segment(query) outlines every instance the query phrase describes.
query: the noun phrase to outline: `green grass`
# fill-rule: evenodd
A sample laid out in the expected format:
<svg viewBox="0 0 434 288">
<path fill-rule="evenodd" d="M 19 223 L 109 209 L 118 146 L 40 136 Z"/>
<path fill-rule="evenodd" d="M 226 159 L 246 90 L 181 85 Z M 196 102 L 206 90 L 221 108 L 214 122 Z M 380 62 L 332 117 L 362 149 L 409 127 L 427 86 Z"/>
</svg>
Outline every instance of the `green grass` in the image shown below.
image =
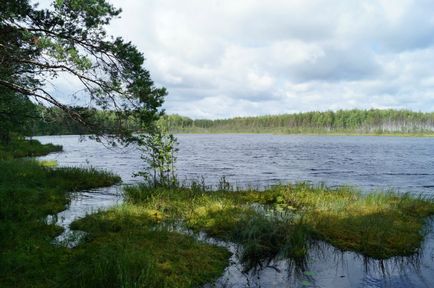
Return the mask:
<svg viewBox="0 0 434 288">
<path fill-rule="evenodd" d="M 131 209 L 121 206 L 110 211 L 94 214 L 74 222 L 72 228 L 89 232 L 86 243 L 78 247 L 77 254 L 74 259 L 73 272 L 74 277 L 69 283 L 79 282 L 81 287 L 198 287 L 213 280 L 220 275 L 228 264 L 229 252 L 223 248 L 199 242 L 192 237 L 169 231 L 159 226 L 153 215 L 149 214 L 145 210 Z"/>
<path fill-rule="evenodd" d="M 201 243 L 192 237 L 158 228 L 155 223 L 153 215 L 131 214 L 129 210 L 117 215 L 107 214 L 104 218 L 98 214 L 89 216 L 74 223 L 74 227 L 89 232 L 79 246 L 73 249 L 53 244 L 53 239 L 62 232 L 62 228 L 46 222 L 47 215 L 53 215 L 65 209 L 69 202 L 69 192 L 114 185 L 120 181 L 119 177 L 108 172 L 91 169 L 69 168 L 55 168 L 57 163 L 22 159 L 0 160 L 0 287 L 194 287 L 212 281 L 222 273 L 228 262 L 229 252 L 217 246 Z"/>
<path fill-rule="evenodd" d="M 53 152 L 62 152 L 63 147 L 59 145 L 47 144 L 42 144 L 36 140 L 26 140 L 19 138 L 14 138 L 8 145 L 0 144 L 0 159 L 9 159 L 25 157 L 32 157 L 43 156 Z"/>
<path fill-rule="evenodd" d="M 120 181 L 120 178 L 107 172 L 97 171 L 93 169 L 61 168 L 54 169 L 41 166 L 36 160 L 0 160 L 0 211 L 0 287 L 58 287 L 54 285 L 58 270 L 63 268 L 62 264 L 67 258 L 70 253 L 66 248 L 54 246 L 51 242 L 55 236 L 61 233 L 62 229 L 58 226 L 47 224 L 45 220 L 47 215 L 54 214 L 64 210 L 69 201 L 67 192 L 112 185 Z"/>
<path fill-rule="evenodd" d="M 434 205 L 432 201 L 406 195 L 400 195 L 390 192 L 379 192 L 364 194 L 350 187 L 331 188 L 302 184 L 276 186 L 263 191 L 206 191 L 198 185 L 188 188 L 165 189 L 143 186 L 126 188 L 127 204 L 121 209 L 130 209 L 153 217 L 155 221 L 174 223 L 181 221 L 187 227 L 196 231 L 203 231 L 214 237 L 239 243 L 244 247 L 241 257 L 248 269 L 273 258 L 289 259 L 300 265 L 304 264 L 308 255 L 309 247 L 319 240 L 325 241 L 342 250 L 356 251 L 363 255 L 377 259 L 386 259 L 391 257 L 412 255 L 418 251 L 423 240 L 425 231 L 424 224 L 427 217 L 434 214 Z"/>
</svg>

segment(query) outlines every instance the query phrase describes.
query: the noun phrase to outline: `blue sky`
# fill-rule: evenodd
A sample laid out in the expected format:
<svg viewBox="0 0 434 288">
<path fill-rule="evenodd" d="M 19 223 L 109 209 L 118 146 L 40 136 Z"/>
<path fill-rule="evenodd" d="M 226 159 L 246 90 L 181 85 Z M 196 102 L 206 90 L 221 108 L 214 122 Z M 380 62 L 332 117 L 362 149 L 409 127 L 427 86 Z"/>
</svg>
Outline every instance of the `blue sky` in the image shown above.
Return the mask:
<svg viewBox="0 0 434 288">
<path fill-rule="evenodd" d="M 434 0 L 369 0 L 361 1 L 339 0 L 173 0 L 110 0 L 114 5 L 123 9 L 121 18 L 114 21 L 109 28 L 112 34 L 119 35 L 135 43 L 147 58 L 146 65 L 157 85 L 166 87 L 169 93 L 164 106 L 168 113 L 176 113 L 196 118 L 219 118 L 239 116 L 299 112 L 303 111 L 358 108 L 404 108 L 419 111 L 434 111 Z M 58 90 L 70 91 L 75 85 L 59 79 Z"/>
</svg>

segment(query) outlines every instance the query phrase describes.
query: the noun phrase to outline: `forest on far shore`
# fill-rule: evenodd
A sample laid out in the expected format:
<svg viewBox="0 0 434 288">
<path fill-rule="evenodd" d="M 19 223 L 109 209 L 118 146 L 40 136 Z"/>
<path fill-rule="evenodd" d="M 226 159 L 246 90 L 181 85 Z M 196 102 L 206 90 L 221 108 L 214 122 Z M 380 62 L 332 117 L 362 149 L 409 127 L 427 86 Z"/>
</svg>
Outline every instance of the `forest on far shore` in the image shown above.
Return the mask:
<svg viewBox="0 0 434 288">
<path fill-rule="evenodd" d="M 193 119 L 175 114 L 163 116 L 159 121 L 160 125 L 167 127 L 170 132 L 175 133 L 248 133 L 329 134 L 412 134 L 430 135 L 434 133 L 434 112 L 414 112 L 409 110 L 377 109 L 363 110 L 356 109 L 352 110 L 345 110 L 318 112 L 309 112 L 275 115 L 270 115 L 211 120 L 207 119 Z M 58 135 L 87 134 L 91 132 L 88 127 L 81 126 L 79 123 L 67 120 L 69 116 L 57 108 L 38 107 L 39 120 L 35 121 L 28 133 L 30 135 Z M 119 125 L 126 126 L 139 132 L 139 122 L 133 117 L 126 119 L 123 123 L 119 123 L 119 119 L 114 112 L 80 108 L 80 113 L 86 117 L 93 118 L 92 122 L 97 123 L 100 129 L 108 131 Z"/>
</svg>

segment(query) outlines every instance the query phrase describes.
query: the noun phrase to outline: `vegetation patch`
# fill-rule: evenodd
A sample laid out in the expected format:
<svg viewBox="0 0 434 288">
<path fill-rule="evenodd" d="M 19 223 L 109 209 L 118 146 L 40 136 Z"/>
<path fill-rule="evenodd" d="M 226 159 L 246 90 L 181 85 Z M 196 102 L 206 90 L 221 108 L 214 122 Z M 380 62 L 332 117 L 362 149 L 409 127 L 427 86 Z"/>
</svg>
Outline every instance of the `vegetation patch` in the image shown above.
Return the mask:
<svg viewBox="0 0 434 288">
<path fill-rule="evenodd" d="M 189 236 L 158 228 L 158 218 L 153 211 L 138 209 L 123 210 L 119 208 L 111 212 L 92 215 L 74 223 L 73 227 L 89 233 L 78 247 L 71 249 L 53 243 L 53 239 L 62 232 L 62 228 L 47 221 L 47 215 L 53 215 L 65 209 L 69 202 L 69 192 L 114 185 L 120 181 L 119 177 L 108 172 L 91 169 L 69 168 L 54 168 L 56 163 L 22 159 L 0 160 L 0 229 L 0 287 L 194 287 L 211 281 L 220 275 L 228 264 L 229 252 L 222 248 L 200 242 Z"/>
<path fill-rule="evenodd" d="M 80 287 L 173 287 L 197 287 L 211 281 L 221 275 L 228 264 L 229 252 L 223 248 L 199 242 L 192 237 L 168 230 L 159 226 L 158 216 L 144 209 L 138 209 L 127 206 L 121 206 L 106 212 L 90 215 L 73 223 L 72 228 L 82 230 L 89 233 L 85 243 L 77 248 L 77 253 L 72 259 L 73 278 L 68 283 L 80 282 Z"/>
<path fill-rule="evenodd" d="M 290 114 L 257 116 L 210 120 L 211 119 L 193 119 L 179 115 L 165 115 L 159 119 L 159 125 L 166 127 L 173 133 L 264 133 L 287 134 L 340 135 L 416 136 L 434 136 L 434 113 L 413 112 L 408 110 L 378 109 L 363 110 L 354 109 L 350 110 L 327 111 L 321 112 L 316 111 Z M 34 131 L 37 135 L 90 134 L 91 130 L 76 123 L 70 123 L 68 114 L 56 107 L 39 107 L 40 112 L 44 115 L 44 121 L 40 120 L 35 123 Z M 116 112 L 87 109 L 82 110 L 105 132 L 112 131 L 117 124 Z M 141 131 L 139 118 L 128 117 L 128 126 L 135 131 Z"/>
<path fill-rule="evenodd" d="M 89 169 L 85 170 L 76 168 L 50 168 L 41 166 L 37 161 L 22 159 L 16 160 L 0 160 L 0 212 L 0 287 L 58 287 L 60 282 L 57 282 L 59 276 L 68 271 L 66 262 L 71 252 L 66 248 L 56 246 L 51 243 L 55 236 L 62 232 L 62 228 L 46 222 L 47 215 L 55 214 L 63 210 L 68 203 L 68 191 L 93 188 L 112 185 L 120 181 L 120 178 L 110 173 Z"/>
<path fill-rule="evenodd" d="M 24 157 L 32 157 L 43 156 L 53 152 L 59 152 L 63 150 L 63 147 L 59 145 L 47 144 L 42 144 L 36 140 L 27 140 L 20 138 L 14 138 L 7 144 L 0 144 L 0 159 L 8 159 Z"/>
<path fill-rule="evenodd" d="M 331 188 L 300 183 L 295 185 L 285 185 L 275 186 L 263 191 L 207 191 L 204 186 L 195 185 L 191 188 L 156 188 L 145 186 L 132 187 L 125 189 L 128 203 L 125 209 L 138 210 L 153 217 L 157 221 L 169 223 L 178 223 L 181 219 L 185 226 L 196 231 L 203 231 L 214 237 L 239 243 L 243 247 L 241 258 L 249 269 L 266 261 L 278 257 L 291 260 L 300 265 L 304 265 L 310 247 L 318 240 L 323 240 L 344 251 L 354 251 L 376 259 L 385 259 L 395 256 L 404 256 L 416 253 L 420 247 L 424 237 L 424 223 L 428 216 L 434 214 L 434 205 L 432 201 L 407 195 L 400 195 L 390 192 L 374 192 L 365 194 L 349 187 Z"/>
</svg>

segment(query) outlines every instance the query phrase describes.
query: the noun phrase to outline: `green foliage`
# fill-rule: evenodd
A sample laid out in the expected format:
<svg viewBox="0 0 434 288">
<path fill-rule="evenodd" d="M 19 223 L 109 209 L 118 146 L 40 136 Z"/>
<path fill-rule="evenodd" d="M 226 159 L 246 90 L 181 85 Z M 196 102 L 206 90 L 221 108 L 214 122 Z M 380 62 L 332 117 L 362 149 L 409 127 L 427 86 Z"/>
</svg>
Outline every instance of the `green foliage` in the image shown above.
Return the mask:
<svg viewBox="0 0 434 288">
<path fill-rule="evenodd" d="M 122 129 L 123 126 L 130 131 L 140 131 L 141 124 L 139 119 L 134 118 L 131 116 L 119 115 L 114 111 L 97 110 L 93 108 L 71 107 L 71 110 L 79 114 L 82 119 L 89 123 L 93 123 L 93 127 L 89 127 L 78 122 L 70 121 L 70 116 L 60 108 L 54 107 L 47 108 L 41 105 L 37 106 L 39 118 L 33 122 L 32 133 L 34 135 L 90 135 L 96 129 L 101 133 L 111 133 L 112 131 Z M 119 122 L 119 117 L 123 118 L 123 121 Z"/>
<path fill-rule="evenodd" d="M 345 134 L 361 134 L 380 135 L 389 134 L 393 135 L 410 134 L 434 134 L 434 113 L 428 113 L 414 112 L 406 110 L 388 110 L 373 109 L 369 110 L 344 110 L 320 112 L 308 112 L 293 114 L 271 115 L 252 117 L 237 117 L 230 119 L 225 119 L 211 120 L 201 119 L 193 120 L 189 118 L 177 115 L 168 115 L 161 118 L 160 125 L 168 127 L 171 132 L 176 133 L 188 132 L 199 133 L 280 133 Z"/>
<path fill-rule="evenodd" d="M 149 133 L 139 135 L 139 146 L 142 152 L 141 158 L 146 162 L 147 166 L 145 170 L 137 173 L 136 176 L 142 176 L 146 181 L 150 181 L 155 186 L 160 185 L 170 187 L 176 185 L 177 183 L 174 164 L 176 160 L 177 145 L 177 141 L 175 137 L 167 132 L 166 129 L 159 127 L 154 127 Z"/>
<path fill-rule="evenodd" d="M 158 118 L 161 113 L 159 109 L 167 93 L 164 88 L 156 88 L 150 77 L 149 72 L 143 68 L 144 58 L 134 45 L 118 37 L 109 37 L 105 30 L 112 19 L 118 17 L 121 11 L 104 0 L 75 0 L 55 1 L 50 9 L 41 9 L 25 0 L 13 1 L 7 0 L 0 3 L 0 81 L 0 95 L 9 95 L 19 101 L 22 97 L 35 100 L 42 105 L 56 107 L 64 112 L 69 122 L 75 120 L 88 131 L 98 136 L 103 134 L 113 136 L 125 141 L 135 140 L 129 125 L 124 125 L 132 115 L 145 128 Z M 92 103 L 91 106 L 103 110 L 112 110 L 116 120 L 114 125 L 107 126 L 103 129 L 84 110 L 66 105 L 56 96 L 44 88 L 46 83 L 59 77 L 70 77 L 83 86 L 76 88 L 82 92 L 70 96 L 81 99 L 80 103 Z M 19 127 L 19 122 L 11 118 L 12 128 Z M 13 105 L 12 112 L 19 111 L 19 105 Z M 0 99 L 0 118 L 2 113 L 3 98 Z M 0 133 L 4 134 L 4 127 L 0 127 Z"/>
<path fill-rule="evenodd" d="M 401 110 L 342 110 L 334 112 L 313 112 L 294 114 L 251 117 L 239 117 L 230 119 L 214 120 L 206 120 L 202 119 L 194 120 L 187 117 L 176 115 L 163 115 L 158 122 L 158 126 L 162 127 L 172 133 L 289 133 L 298 134 L 302 133 L 313 134 L 349 134 L 382 135 L 434 135 L 434 113 L 424 113 Z M 44 121 L 38 122 L 34 130 L 37 135 L 58 134 L 88 134 L 92 132 L 84 127 L 68 123 L 68 116 L 59 110 L 53 109 L 44 109 Z M 109 131 L 117 125 L 115 113 L 111 111 L 89 110 L 88 114 L 93 118 L 93 122 L 104 131 Z M 123 122 L 131 131 L 142 131 L 140 121 L 134 117 L 130 117 Z"/>
<path fill-rule="evenodd" d="M 32 121 L 38 117 L 35 105 L 26 97 L 12 93 L 0 86 L 0 144 L 8 145 L 13 135 L 11 134 L 29 134 L 32 127 Z"/>
</svg>

